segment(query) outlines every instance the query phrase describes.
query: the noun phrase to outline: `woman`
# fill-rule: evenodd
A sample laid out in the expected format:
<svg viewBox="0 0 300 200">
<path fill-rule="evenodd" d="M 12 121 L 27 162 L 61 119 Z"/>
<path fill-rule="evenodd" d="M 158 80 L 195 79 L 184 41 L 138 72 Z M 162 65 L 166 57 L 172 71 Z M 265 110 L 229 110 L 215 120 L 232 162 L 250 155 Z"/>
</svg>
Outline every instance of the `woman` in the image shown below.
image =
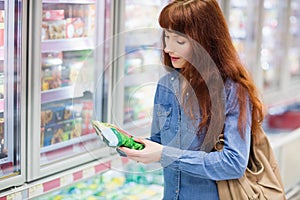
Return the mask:
<svg viewBox="0 0 300 200">
<path fill-rule="evenodd" d="M 248 162 L 251 133 L 255 140 L 256 129 L 260 126 L 263 119 L 263 113 L 262 104 L 258 96 L 257 90 L 249 75 L 240 61 L 237 53 L 232 43 L 226 22 L 221 10 L 216 0 L 174 0 L 163 9 L 159 17 L 160 26 L 164 29 L 163 34 L 163 61 L 169 73 L 160 79 L 155 95 L 151 139 L 137 139 L 146 145 L 143 150 L 134 150 L 122 147 L 120 149 L 125 152 L 128 158 L 143 163 L 160 162 L 164 171 L 164 199 L 181 199 L 212 200 L 219 199 L 216 181 L 240 178 L 244 173 Z M 213 151 L 214 145 L 220 133 L 224 134 L 225 145 L 222 151 Z"/>
</svg>

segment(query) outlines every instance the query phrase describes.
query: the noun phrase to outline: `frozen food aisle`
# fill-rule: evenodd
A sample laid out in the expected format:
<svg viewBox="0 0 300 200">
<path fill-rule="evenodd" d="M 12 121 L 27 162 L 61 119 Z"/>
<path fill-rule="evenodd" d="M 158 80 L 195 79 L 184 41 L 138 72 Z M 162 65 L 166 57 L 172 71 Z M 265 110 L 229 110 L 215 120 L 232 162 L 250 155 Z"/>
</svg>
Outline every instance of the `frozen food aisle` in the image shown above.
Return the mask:
<svg viewBox="0 0 300 200">
<path fill-rule="evenodd" d="M 0 0 L 0 200 L 19 199 L 161 199 L 163 184 L 161 166 L 135 163 L 118 155 L 114 149 L 107 148 L 95 133 L 90 123 L 90 118 L 116 124 L 137 137 L 149 136 L 151 121 L 152 104 L 157 81 L 164 73 L 161 61 L 161 30 L 158 25 L 157 18 L 160 11 L 169 0 L 153 0 L 149 1 L 131 0 Z M 279 163 L 288 200 L 300 200 L 300 157 L 296 156 L 300 149 L 300 49 L 300 0 L 217 0 L 225 14 L 234 44 L 242 60 L 261 91 L 262 97 L 267 107 L 267 114 L 264 124 Z"/>
</svg>

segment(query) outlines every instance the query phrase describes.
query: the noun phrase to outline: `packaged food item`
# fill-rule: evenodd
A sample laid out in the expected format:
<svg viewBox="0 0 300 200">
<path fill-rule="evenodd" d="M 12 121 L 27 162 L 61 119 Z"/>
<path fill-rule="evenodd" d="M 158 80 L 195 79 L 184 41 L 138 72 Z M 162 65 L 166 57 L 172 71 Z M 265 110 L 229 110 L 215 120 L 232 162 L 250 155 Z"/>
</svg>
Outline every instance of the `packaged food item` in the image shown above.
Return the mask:
<svg viewBox="0 0 300 200">
<path fill-rule="evenodd" d="M 84 36 L 89 37 L 94 35 L 96 22 L 96 4 L 91 4 L 84 7 L 84 18 L 83 16 L 85 26 L 84 30 L 85 30 Z"/>
<path fill-rule="evenodd" d="M 0 137 L 4 137 L 4 118 L 1 117 L 0 120 Z"/>
<path fill-rule="evenodd" d="M 4 44 L 4 32 L 5 34 L 4 29 L 4 18 L 5 12 L 4 10 L 0 10 L 0 46 L 3 46 Z"/>
<path fill-rule="evenodd" d="M 73 128 L 70 134 L 70 139 L 76 138 L 81 136 L 83 135 L 82 132 L 82 120 L 81 118 L 77 118 L 73 120 L 74 124 Z"/>
<path fill-rule="evenodd" d="M 4 23 L 2 22 L 0 22 L 0 46 L 4 46 L 4 32 L 5 34 L 4 29 Z"/>
<path fill-rule="evenodd" d="M 130 134 L 129 134 L 123 130 L 112 124 L 100 122 L 101 121 L 91 120 L 92 125 L 96 132 L 99 136 L 102 136 L 104 143 L 110 147 L 120 147 L 122 146 L 133 149 L 140 150 L 144 148 L 144 144 L 135 141 Z"/>
<path fill-rule="evenodd" d="M 42 110 L 41 113 L 41 126 L 45 126 L 45 125 L 53 123 L 54 121 L 53 111 L 49 108 L 45 109 L 47 110 Z"/>
<path fill-rule="evenodd" d="M 61 70 L 63 61 L 62 60 L 62 53 L 60 52 L 51 52 L 47 53 L 43 53 L 42 56 L 42 87 L 42 91 L 53 89 L 61 87 Z"/>
<path fill-rule="evenodd" d="M 67 18 L 66 21 L 66 38 L 71 38 L 82 37 L 84 32 L 84 25 L 85 27 L 83 20 L 80 18 Z"/>
<path fill-rule="evenodd" d="M 42 20 L 45 21 L 63 20 L 65 18 L 64 11 L 65 10 L 43 10 Z"/>
<path fill-rule="evenodd" d="M 4 10 L 0 10 L 0 22 L 4 22 L 5 11 Z"/>
<path fill-rule="evenodd" d="M 52 125 L 48 126 L 44 126 L 46 127 L 44 128 L 42 133 L 43 135 L 42 134 L 43 142 L 43 147 L 51 145 L 51 142 L 55 132 L 55 127 Z"/>
<path fill-rule="evenodd" d="M 48 40 L 49 38 L 49 27 L 48 23 L 43 21 L 42 23 L 41 36 L 42 42 L 44 40 Z"/>
<path fill-rule="evenodd" d="M 5 83 L 4 73 L 2 72 L 0 72 L 0 99 L 3 99 L 4 97 L 4 92 L 5 94 L 4 89 L 4 81 Z"/>
<path fill-rule="evenodd" d="M 64 134 L 62 125 L 58 125 L 57 128 L 56 126 L 53 134 L 53 137 L 51 139 L 51 145 L 62 142 L 64 139 L 63 140 L 64 135 L 63 137 Z"/>
<path fill-rule="evenodd" d="M 49 39 L 62 39 L 66 38 L 66 20 L 56 20 L 54 21 L 47 21 L 49 34 Z"/>
</svg>

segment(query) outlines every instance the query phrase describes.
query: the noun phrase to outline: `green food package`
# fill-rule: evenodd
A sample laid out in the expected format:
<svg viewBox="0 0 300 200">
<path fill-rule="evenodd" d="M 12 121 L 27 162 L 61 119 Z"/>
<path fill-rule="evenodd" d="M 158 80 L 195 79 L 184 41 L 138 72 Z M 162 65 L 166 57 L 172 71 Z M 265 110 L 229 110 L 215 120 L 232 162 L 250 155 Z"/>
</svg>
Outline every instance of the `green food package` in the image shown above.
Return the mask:
<svg viewBox="0 0 300 200">
<path fill-rule="evenodd" d="M 97 134 L 103 138 L 104 143 L 110 147 L 121 147 L 123 146 L 131 149 L 140 150 L 144 148 L 144 144 L 134 141 L 134 140 L 131 135 L 114 125 L 109 123 L 105 123 L 95 120 L 91 120 L 91 122 Z"/>
</svg>

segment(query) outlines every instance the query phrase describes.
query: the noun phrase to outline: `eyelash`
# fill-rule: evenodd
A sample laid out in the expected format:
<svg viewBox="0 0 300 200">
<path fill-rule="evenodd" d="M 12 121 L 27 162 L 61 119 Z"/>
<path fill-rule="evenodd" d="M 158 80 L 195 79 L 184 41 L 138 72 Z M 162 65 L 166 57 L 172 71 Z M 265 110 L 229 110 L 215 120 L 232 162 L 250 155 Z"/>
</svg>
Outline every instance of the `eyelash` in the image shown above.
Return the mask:
<svg viewBox="0 0 300 200">
<path fill-rule="evenodd" d="M 176 42 L 181 45 L 185 44 L 185 42 L 177 41 Z M 167 39 L 169 39 L 169 36 L 167 35 L 163 36 Z"/>
</svg>

